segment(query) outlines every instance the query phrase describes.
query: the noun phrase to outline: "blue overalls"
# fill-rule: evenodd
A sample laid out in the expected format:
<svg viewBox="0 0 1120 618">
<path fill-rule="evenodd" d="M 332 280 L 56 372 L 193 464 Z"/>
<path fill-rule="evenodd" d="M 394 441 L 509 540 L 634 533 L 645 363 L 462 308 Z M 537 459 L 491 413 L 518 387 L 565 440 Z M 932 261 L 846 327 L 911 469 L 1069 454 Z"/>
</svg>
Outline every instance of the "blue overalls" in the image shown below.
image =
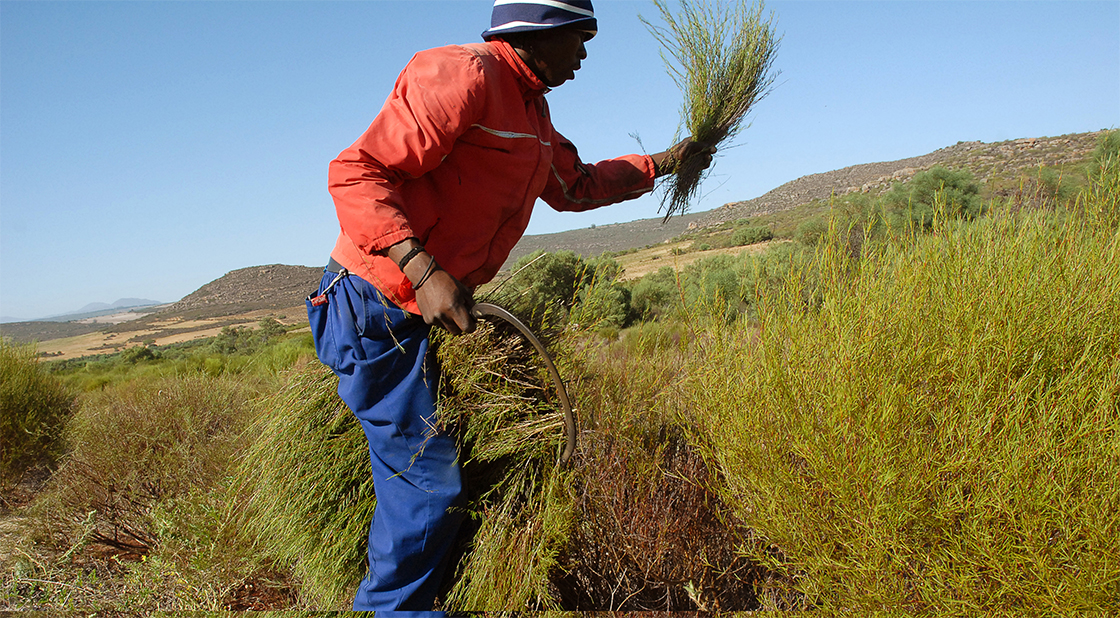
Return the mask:
<svg viewBox="0 0 1120 618">
<path fill-rule="evenodd" d="M 463 493 L 455 438 L 435 431 L 435 395 L 440 374 L 434 354 L 428 355 L 430 327 L 421 319 L 394 306 L 366 281 L 339 268 L 332 260 L 321 282 L 318 295 L 306 303 L 317 355 L 339 378 L 338 394 L 359 420 L 368 441 L 377 504 L 368 537 L 369 573 L 360 583 L 353 605 L 354 610 L 432 610 L 462 518 Z"/>
</svg>

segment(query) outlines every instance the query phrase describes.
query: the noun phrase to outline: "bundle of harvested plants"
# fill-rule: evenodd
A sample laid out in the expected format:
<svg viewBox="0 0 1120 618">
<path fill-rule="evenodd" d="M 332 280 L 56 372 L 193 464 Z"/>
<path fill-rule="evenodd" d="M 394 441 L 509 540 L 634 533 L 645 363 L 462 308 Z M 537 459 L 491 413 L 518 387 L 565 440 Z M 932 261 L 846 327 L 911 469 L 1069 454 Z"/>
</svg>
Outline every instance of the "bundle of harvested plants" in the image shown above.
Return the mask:
<svg viewBox="0 0 1120 618">
<path fill-rule="evenodd" d="M 671 75 L 683 93 L 682 122 L 694 141 L 711 146 L 718 146 L 737 135 L 753 105 L 769 92 L 777 73 L 770 72 L 780 40 L 775 34 L 772 14 L 764 20 L 762 0 L 749 6 L 737 0 L 680 0 L 680 11 L 675 15 L 669 8 L 667 0 L 654 0 L 665 25 L 659 26 L 643 18 L 644 24 L 663 46 L 662 55 Z M 693 157 L 678 163 L 669 178 L 663 200 L 666 221 L 672 215 L 685 213 L 698 188 L 704 172 L 701 157 Z"/>
<path fill-rule="evenodd" d="M 565 445 L 565 426 L 557 392 L 542 357 L 524 337 L 505 321 L 482 321 L 474 333 L 453 338 L 437 335 L 439 355 L 446 378 L 441 386 L 439 419 L 461 438 L 460 454 L 468 486 L 469 541 L 446 603 L 448 608 L 496 611 L 558 609 L 548 590 L 549 576 L 573 526 L 573 501 L 568 491 L 572 472 L 559 464 Z"/>
<path fill-rule="evenodd" d="M 432 333 L 443 375 L 438 401 L 440 425 L 460 438 L 460 453 L 469 500 L 462 544 L 463 555 L 442 605 L 447 609 L 518 610 L 555 608 L 548 592 L 548 575 L 570 531 L 573 501 L 568 492 L 570 469 L 557 465 L 565 446 L 564 417 L 554 404 L 555 390 L 535 350 L 511 327 L 483 322 L 474 333 L 457 337 Z M 346 607 L 364 570 L 366 536 L 376 500 L 370 476 L 368 448 L 361 427 L 336 394 L 338 380 L 326 367 L 314 362 L 290 377 L 287 387 L 262 403 L 269 411 L 248 434 L 254 437 L 234 478 L 233 491 L 241 497 L 237 508 L 238 527 L 249 534 L 264 558 L 291 569 L 302 585 L 303 603 L 321 609 Z"/>
</svg>

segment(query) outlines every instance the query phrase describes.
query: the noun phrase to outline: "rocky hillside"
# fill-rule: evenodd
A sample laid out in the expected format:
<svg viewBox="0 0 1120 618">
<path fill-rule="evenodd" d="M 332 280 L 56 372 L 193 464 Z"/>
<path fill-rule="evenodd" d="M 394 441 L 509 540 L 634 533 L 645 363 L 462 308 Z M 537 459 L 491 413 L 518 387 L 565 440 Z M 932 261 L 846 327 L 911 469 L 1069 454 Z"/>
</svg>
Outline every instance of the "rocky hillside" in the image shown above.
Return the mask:
<svg viewBox="0 0 1120 618">
<path fill-rule="evenodd" d="M 550 234 L 525 236 L 515 247 L 503 267 L 507 270 L 521 257 L 539 250 L 552 252 L 567 249 L 588 257 L 595 256 L 607 251 L 617 251 L 656 244 L 682 234 L 695 225 L 704 213 L 697 213 L 674 217 L 665 223 L 661 217 L 593 227 Z"/>
<path fill-rule="evenodd" d="M 1009 178 L 1030 169 L 1080 162 L 1094 150 L 1100 132 L 1051 137 L 1029 138 L 986 144 L 982 142 L 962 142 L 922 156 L 888 162 L 862 164 L 824 173 L 809 175 L 785 184 L 755 199 L 730 203 L 705 213 L 697 221 L 697 226 L 715 225 L 726 221 L 783 211 L 814 200 L 828 199 L 833 193 L 838 196 L 853 192 L 877 192 L 887 189 L 895 182 L 907 180 L 916 173 L 939 165 L 955 169 L 966 169 L 972 172 L 981 184 L 997 178 Z"/>
<path fill-rule="evenodd" d="M 284 309 L 302 305 L 306 296 L 317 287 L 323 274 L 323 268 L 275 264 L 235 270 L 212 282 L 207 284 L 156 314 L 159 318 L 176 317 L 211 317 L 267 309 Z"/>
<path fill-rule="evenodd" d="M 788 210 L 814 200 L 828 199 L 833 193 L 838 196 L 853 192 L 879 192 L 889 188 L 895 182 L 907 180 L 918 172 L 939 165 L 972 171 L 981 183 L 997 178 L 1010 178 L 1021 172 L 1035 168 L 1081 162 L 1095 147 L 1100 131 L 1051 137 L 1027 138 L 987 144 L 982 142 L 962 142 L 925 155 L 894 161 L 856 165 L 833 171 L 805 176 L 785 184 L 755 199 L 730 203 L 710 211 L 677 217 L 663 224 L 661 217 L 545 235 L 526 236 L 514 249 L 504 268 L 508 268 L 519 258 L 539 249 L 550 251 L 569 249 L 586 256 L 594 256 L 606 251 L 617 251 L 656 244 L 677 236 L 687 230 L 710 226 L 733 220 Z"/>
</svg>

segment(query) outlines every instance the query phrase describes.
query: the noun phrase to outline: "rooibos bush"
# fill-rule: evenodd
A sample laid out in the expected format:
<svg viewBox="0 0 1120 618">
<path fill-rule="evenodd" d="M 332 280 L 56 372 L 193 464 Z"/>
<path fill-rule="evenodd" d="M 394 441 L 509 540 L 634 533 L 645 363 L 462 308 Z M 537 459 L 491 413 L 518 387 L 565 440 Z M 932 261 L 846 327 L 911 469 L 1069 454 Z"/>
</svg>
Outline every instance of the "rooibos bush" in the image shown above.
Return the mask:
<svg viewBox="0 0 1120 618">
<path fill-rule="evenodd" d="M 806 282 L 796 276 L 781 293 L 765 297 L 757 329 L 737 328 L 714 332 L 707 353 L 693 370 L 690 406 L 702 420 L 700 436 L 726 482 L 725 496 L 765 543 L 744 549 L 787 575 L 808 602 L 833 611 L 908 610 L 942 613 L 1115 611 L 1120 594 L 1120 464 L 1115 446 L 1120 412 L 1120 236 L 1091 217 L 1049 218 L 1042 212 L 970 222 L 934 222 L 935 234 L 870 246 L 853 262 L 833 231 L 819 252 L 813 303 L 805 304 Z"/>
<path fill-rule="evenodd" d="M 160 502 L 192 492 L 204 492 L 216 486 L 227 470 L 232 453 L 239 447 L 238 438 L 249 419 L 251 390 L 244 383 L 227 379 L 188 377 L 136 382 L 90 395 L 66 426 L 65 437 L 71 449 L 33 508 L 51 540 L 62 545 L 73 543 L 83 534 L 94 542 L 141 553 L 149 551 L 159 542 L 151 521 L 151 510 Z"/>
<path fill-rule="evenodd" d="M 34 461 L 55 457 L 60 449 L 62 424 L 72 410 L 73 397 L 57 379 L 47 373 L 38 363 L 33 347 L 12 344 L 6 340 L 0 340 L 0 487 L 12 479 Z"/>
<path fill-rule="evenodd" d="M 739 1 L 711 0 L 681 0 L 679 12 L 670 11 L 667 0 L 654 0 L 666 26 L 657 26 L 646 20 L 646 25 L 663 46 L 663 57 L 671 74 L 684 95 L 682 119 L 693 140 L 713 147 L 735 136 L 753 105 L 767 94 L 776 76 L 770 72 L 778 44 L 771 19 L 764 19 L 762 2 L 749 6 Z M 666 217 L 686 211 L 705 170 L 699 166 L 700 157 L 694 157 L 679 165 L 670 179 L 664 201 Z"/>
</svg>

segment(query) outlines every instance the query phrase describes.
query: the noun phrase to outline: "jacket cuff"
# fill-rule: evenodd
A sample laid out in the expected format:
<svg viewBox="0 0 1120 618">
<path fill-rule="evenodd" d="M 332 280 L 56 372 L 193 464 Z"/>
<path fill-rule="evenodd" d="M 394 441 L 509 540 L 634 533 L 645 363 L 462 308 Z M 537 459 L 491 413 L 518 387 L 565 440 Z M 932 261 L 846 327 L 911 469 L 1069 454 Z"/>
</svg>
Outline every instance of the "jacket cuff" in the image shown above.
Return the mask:
<svg viewBox="0 0 1120 618">
<path fill-rule="evenodd" d="M 392 246 L 409 238 L 416 237 L 411 228 L 402 228 L 379 237 L 373 240 L 370 245 L 370 253 L 383 254 Z"/>
<path fill-rule="evenodd" d="M 645 160 L 647 167 L 646 173 L 650 184 L 646 185 L 650 187 L 654 186 L 657 176 L 657 171 L 656 164 L 650 155 L 646 154 L 642 156 Z"/>
</svg>

